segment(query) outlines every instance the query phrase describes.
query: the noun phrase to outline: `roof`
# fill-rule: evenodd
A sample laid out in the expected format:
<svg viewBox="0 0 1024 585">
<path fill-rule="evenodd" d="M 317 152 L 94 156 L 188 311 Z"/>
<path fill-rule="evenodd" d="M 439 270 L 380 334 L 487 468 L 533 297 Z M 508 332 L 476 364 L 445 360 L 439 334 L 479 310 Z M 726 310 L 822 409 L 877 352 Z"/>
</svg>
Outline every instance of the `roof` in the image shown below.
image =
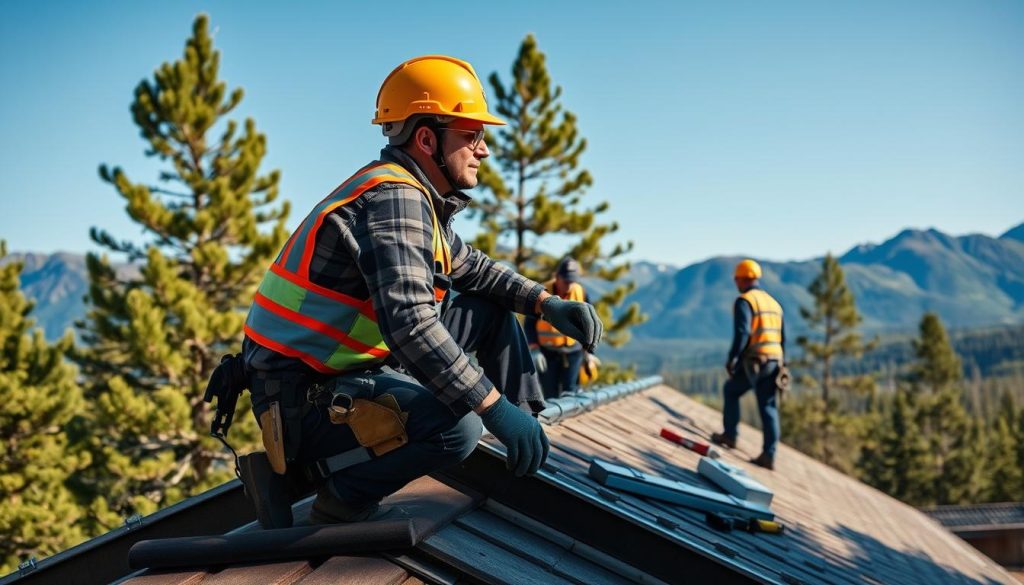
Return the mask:
<svg viewBox="0 0 1024 585">
<path fill-rule="evenodd" d="M 809 457 L 783 444 L 778 447 L 775 471 L 769 471 L 747 462 L 760 452 L 761 432 L 743 425 L 736 450 L 725 450 L 723 460 L 741 468 L 775 493 L 771 506 L 778 520 L 787 527 L 783 536 L 711 531 L 700 513 L 626 495 L 610 505 L 660 527 L 666 518 L 678 526 L 663 531 L 680 548 L 697 550 L 767 582 L 849 583 L 1015 583 L 1002 568 L 919 511 Z M 695 472 L 700 455 L 659 438 L 660 427 L 676 428 L 703 440 L 720 427 L 722 414 L 665 385 L 661 385 L 547 429 L 555 449 L 553 459 L 567 471 L 564 475 L 594 493 L 601 488 L 587 477 L 587 462 L 594 457 L 612 460 L 639 470 L 694 484 L 708 486 Z"/>
<path fill-rule="evenodd" d="M 385 521 L 408 520 L 413 545 L 394 550 L 354 552 L 341 546 L 306 557 L 255 564 L 250 561 L 228 567 L 183 566 L 168 572 L 148 571 L 130 577 L 128 584 L 173 584 L 266 582 L 301 584 L 335 582 L 375 584 L 452 583 L 651 583 L 702 582 L 729 583 L 1015 583 L 1008 573 L 922 513 L 782 444 L 773 473 L 746 462 L 759 451 L 760 432 L 743 426 L 737 450 L 724 452 L 723 461 L 741 468 L 775 493 L 770 507 L 786 529 L 783 535 L 719 532 L 708 526 L 702 513 L 602 486 L 589 476 L 590 462 L 597 458 L 655 475 L 707 488 L 712 486 L 695 472 L 700 456 L 658 437 L 663 426 L 701 440 L 720 425 L 721 414 L 664 385 L 658 385 L 547 426 L 553 449 L 548 462 L 537 476 L 516 479 L 504 471 L 503 448 L 492 438 L 486 438 L 465 463 L 444 473 L 416 481 L 385 502 L 392 509 Z M 248 523 L 227 536 L 262 533 L 255 525 Z M 295 507 L 299 525 L 308 517 L 308 499 Z"/>
<path fill-rule="evenodd" d="M 998 503 L 956 506 L 939 506 L 921 510 L 955 533 L 978 531 L 1007 530 L 1024 530 L 1024 502 L 1009 502 L 1007 503 Z"/>
</svg>

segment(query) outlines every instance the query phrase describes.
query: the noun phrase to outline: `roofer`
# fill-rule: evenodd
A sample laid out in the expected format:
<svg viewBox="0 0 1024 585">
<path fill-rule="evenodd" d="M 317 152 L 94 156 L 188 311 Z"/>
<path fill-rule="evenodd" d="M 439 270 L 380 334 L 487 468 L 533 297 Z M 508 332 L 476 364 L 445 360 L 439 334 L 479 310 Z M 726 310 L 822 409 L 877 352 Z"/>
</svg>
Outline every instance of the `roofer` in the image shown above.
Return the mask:
<svg viewBox="0 0 1024 585">
<path fill-rule="evenodd" d="M 564 334 L 548 322 L 531 316 L 526 318 L 525 327 L 530 347 L 540 376 L 545 398 L 556 398 L 562 394 L 575 392 L 581 375 L 589 380 L 596 371 L 598 360 L 590 352 L 585 352 L 581 344 L 571 337 Z M 579 282 L 581 271 L 579 262 L 571 257 L 565 257 L 558 264 L 553 278 L 544 283 L 545 290 L 549 293 L 571 301 L 589 302 L 586 291 Z"/>
<path fill-rule="evenodd" d="M 285 475 L 303 471 L 320 485 L 310 514 L 314 522 L 359 521 L 373 515 L 382 499 L 414 479 L 465 459 L 481 436 L 481 421 L 506 448 L 508 467 L 518 476 L 535 473 L 547 457 L 548 441 L 531 411 L 544 407 L 526 337 L 512 312 L 540 316 L 590 350 L 598 343 L 604 329 L 592 306 L 582 302 L 566 301 L 468 245 L 452 230 L 452 218 L 472 201 L 462 190 L 475 187 L 481 161 L 489 156 L 484 128 L 505 123 L 488 111 L 481 82 L 468 62 L 437 54 L 411 59 L 394 69 L 380 87 L 373 124 L 380 124 L 389 142 L 377 160 L 362 168 L 315 206 L 288 241 L 264 277 L 248 314 L 242 353 L 251 386 L 254 415 L 259 419 L 267 451 L 240 457 L 241 477 L 264 528 L 290 527 L 292 520 Z"/>
<path fill-rule="evenodd" d="M 776 447 L 780 434 L 777 392 L 785 390 L 788 385 L 788 373 L 784 365 L 784 332 L 783 311 L 779 303 L 759 286 L 762 269 L 754 260 L 746 259 L 736 264 L 734 282 L 740 294 L 734 304 L 733 342 L 725 365 L 729 378 L 723 386 L 723 433 L 712 433 L 712 442 L 731 448 L 735 447 L 738 430 L 740 397 L 753 387 L 756 395 L 763 431 L 763 452 L 751 462 L 773 470 Z"/>
</svg>

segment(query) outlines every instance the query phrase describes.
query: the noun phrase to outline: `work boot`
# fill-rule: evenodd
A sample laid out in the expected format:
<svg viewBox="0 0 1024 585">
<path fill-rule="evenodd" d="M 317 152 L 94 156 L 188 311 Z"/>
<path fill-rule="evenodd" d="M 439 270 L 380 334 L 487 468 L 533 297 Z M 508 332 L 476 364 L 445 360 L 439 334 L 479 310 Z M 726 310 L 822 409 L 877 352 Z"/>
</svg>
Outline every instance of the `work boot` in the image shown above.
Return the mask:
<svg viewBox="0 0 1024 585">
<path fill-rule="evenodd" d="M 761 453 L 758 457 L 750 460 L 753 463 L 769 470 L 774 470 L 774 457 L 765 453 Z"/>
<path fill-rule="evenodd" d="M 286 476 L 274 472 L 264 450 L 239 457 L 239 470 L 245 494 L 254 507 L 260 526 L 265 529 L 287 528 L 292 526 L 293 522 L 291 503 Z"/>
<path fill-rule="evenodd" d="M 730 437 L 722 433 L 712 433 L 711 438 L 711 442 L 715 444 L 723 446 L 731 449 L 736 447 L 736 441 L 735 437 Z"/>
<path fill-rule="evenodd" d="M 328 486 L 324 485 L 318 491 L 310 512 L 310 521 L 314 524 L 327 524 L 336 523 L 359 522 L 368 520 L 380 510 L 380 503 L 376 502 L 360 507 L 355 507 L 342 501 L 333 495 Z"/>
</svg>

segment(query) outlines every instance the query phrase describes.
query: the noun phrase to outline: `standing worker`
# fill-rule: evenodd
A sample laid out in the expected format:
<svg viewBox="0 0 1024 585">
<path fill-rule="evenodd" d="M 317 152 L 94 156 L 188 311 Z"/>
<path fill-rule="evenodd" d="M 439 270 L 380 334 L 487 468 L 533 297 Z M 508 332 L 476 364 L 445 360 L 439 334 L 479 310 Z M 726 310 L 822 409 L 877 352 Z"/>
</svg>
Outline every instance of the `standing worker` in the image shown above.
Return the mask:
<svg viewBox="0 0 1024 585">
<path fill-rule="evenodd" d="M 598 363 L 597 358 L 587 351 L 573 338 L 564 334 L 549 321 L 528 316 L 525 325 L 532 354 L 540 376 L 545 398 L 556 398 L 562 394 L 575 392 L 579 382 L 581 371 L 585 372 L 589 380 L 595 376 Z M 546 291 L 563 299 L 576 302 L 589 302 L 586 291 L 579 282 L 581 271 L 579 262 L 569 256 L 561 260 L 556 268 L 554 278 L 544 284 Z"/>
<path fill-rule="evenodd" d="M 469 63 L 437 54 L 406 60 L 385 79 L 377 95 L 375 123 L 389 140 L 379 159 L 366 165 L 316 205 L 287 242 L 260 284 L 246 321 L 242 360 L 266 449 L 240 458 L 241 479 L 265 529 L 292 525 L 287 477 L 298 472 L 319 486 L 310 517 L 317 523 L 365 520 L 376 513 L 380 501 L 414 479 L 464 460 L 475 448 L 484 424 L 506 448 L 508 468 L 517 476 L 535 473 L 545 461 L 549 442 L 529 408 L 543 404 L 526 338 L 513 312 L 540 316 L 582 345 L 593 350 L 604 329 L 592 305 L 551 295 L 539 284 L 499 264 L 466 243 L 451 228 L 453 216 L 472 201 L 462 190 L 475 187 L 481 161 L 489 156 L 484 126 L 505 124 L 488 112 L 482 84 Z M 463 293 L 449 300 L 449 288 Z M 466 354 L 475 352 L 478 366 Z"/>
<path fill-rule="evenodd" d="M 730 448 L 735 448 L 739 421 L 739 401 L 742 395 L 753 387 L 756 395 L 763 431 L 763 452 L 751 462 L 773 470 L 775 453 L 780 434 L 777 392 L 779 388 L 780 373 L 784 371 L 784 334 L 783 311 L 779 303 L 759 286 L 762 270 L 758 263 L 748 258 L 736 264 L 734 282 L 740 294 L 734 303 L 734 331 L 732 344 L 725 367 L 729 377 L 723 387 L 723 433 L 712 433 L 711 442 Z"/>
</svg>

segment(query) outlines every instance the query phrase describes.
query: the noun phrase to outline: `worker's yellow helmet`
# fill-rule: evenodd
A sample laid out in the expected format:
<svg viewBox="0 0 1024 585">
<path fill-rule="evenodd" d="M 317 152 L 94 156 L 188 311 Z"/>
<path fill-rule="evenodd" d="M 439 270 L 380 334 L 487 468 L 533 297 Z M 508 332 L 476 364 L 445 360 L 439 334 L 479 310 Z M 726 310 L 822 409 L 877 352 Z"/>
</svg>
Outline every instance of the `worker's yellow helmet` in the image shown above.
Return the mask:
<svg viewBox="0 0 1024 585">
<path fill-rule="evenodd" d="M 736 265 L 734 276 L 736 278 L 759 279 L 762 275 L 762 271 L 760 265 L 755 261 L 751 259 L 744 259 Z"/>
<path fill-rule="evenodd" d="M 382 124 L 385 135 L 394 136 L 400 133 L 404 122 L 411 117 L 424 115 L 472 120 L 491 125 L 505 125 L 504 121 L 489 113 L 482 85 L 479 78 L 469 63 L 452 57 L 440 55 L 429 55 L 410 59 L 395 68 L 384 81 L 377 96 L 376 111 L 372 124 Z"/>
</svg>

